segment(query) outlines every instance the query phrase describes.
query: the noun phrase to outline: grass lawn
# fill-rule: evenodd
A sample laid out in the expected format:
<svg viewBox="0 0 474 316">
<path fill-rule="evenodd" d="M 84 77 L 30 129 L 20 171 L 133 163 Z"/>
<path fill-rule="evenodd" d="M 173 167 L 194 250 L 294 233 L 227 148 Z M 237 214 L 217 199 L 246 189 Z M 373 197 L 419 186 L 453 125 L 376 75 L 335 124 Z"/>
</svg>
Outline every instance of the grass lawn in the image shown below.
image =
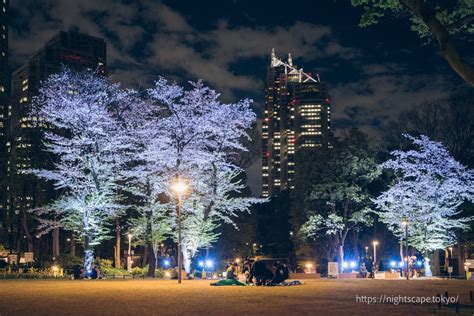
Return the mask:
<svg viewBox="0 0 474 316">
<path fill-rule="evenodd" d="M 168 314 L 243 315 L 251 314 L 280 315 L 350 315 L 354 314 L 375 315 L 410 314 L 414 315 L 455 314 L 455 307 L 443 307 L 440 311 L 435 304 L 405 304 L 377 303 L 369 304 L 356 301 L 356 295 L 379 296 L 431 296 L 448 291 L 450 296 L 459 295 L 460 315 L 474 315 L 474 303 L 470 303 L 469 291 L 474 289 L 474 282 L 462 280 L 327 280 L 302 280 L 303 285 L 286 287 L 215 287 L 209 286 L 210 281 L 185 281 L 179 286 L 175 280 L 146 280 L 0 280 L 0 315 L 164 315 Z"/>
</svg>

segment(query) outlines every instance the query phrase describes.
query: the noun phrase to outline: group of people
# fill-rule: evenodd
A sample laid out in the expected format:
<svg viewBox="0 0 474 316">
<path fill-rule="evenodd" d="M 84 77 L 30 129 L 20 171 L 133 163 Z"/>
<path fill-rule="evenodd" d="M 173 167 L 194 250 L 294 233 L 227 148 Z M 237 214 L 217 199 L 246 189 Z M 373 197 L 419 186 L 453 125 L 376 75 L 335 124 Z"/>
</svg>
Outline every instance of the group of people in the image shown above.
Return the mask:
<svg viewBox="0 0 474 316">
<path fill-rule="evenodd" d="M 287 266 L 279 261 L 274 262 L 272 266 L 272 270 L 268 268 L 265 262 L 257 259 L 252 263 L 248 258 L 244 261 L 242 269 L 237 262 L 229 262 L 226 271 L 226 279 L 212 284 L 213 285 L 245 285 L 268 286 L 280 285 L 289 278 L 289 270 Z"/>
<path fill-rule="evenodd" d="M 94 265 L 92 269 L 90 271 L 86 271 L 79 265 L 75 265 L 73 269 L 73 279 L 77 280 L 78 279 L 102 279 L 102 275 L 100 270 L 98 266 Z"/>
</svg>

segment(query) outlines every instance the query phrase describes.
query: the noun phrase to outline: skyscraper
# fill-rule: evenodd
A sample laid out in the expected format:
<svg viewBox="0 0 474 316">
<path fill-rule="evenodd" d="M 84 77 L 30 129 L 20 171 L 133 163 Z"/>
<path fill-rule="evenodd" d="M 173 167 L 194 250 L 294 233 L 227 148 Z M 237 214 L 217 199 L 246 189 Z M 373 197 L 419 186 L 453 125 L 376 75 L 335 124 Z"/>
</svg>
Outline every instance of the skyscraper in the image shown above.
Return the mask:
<svg viewBox="0 0 474 316">
<path fill-rule="evenodd" d="M 45 151 L 42 142 L 42 135 L 44 128 L 41 124 L 41 118 L 28 116 L 31 106 L 32 99 L 38 92 L 41 82 L 47 79 L 49 75 L 59 72 L 62 64 L 73 69 L 94 71 L 100 74 L 106 75 L 106 44 L 103 39 L 80 33 L 74 30 L 65 32 L 61 31 L 54 36 L 21 67 L 12 74 L 12 106 L 10 122 L 10 139 L 9 148 L 10 152 L 7 170 L 8 183 L 7 187 L 8 197 L 7 211 L 10 215 L 8 220 L 20 223 L 22 217 L 28 209 L 39 206 L 50 201 L 54 196 L 54 191 L 50 185 L 25 172 L 28 168 L 46 168 L 52 164 L 54 157 Z M 18 244 L 12 240 L 18 238 L 18 231 L 23 229 L 28 240 L 30 237 L 24 224 L 10 228 L 10 243 Z"/>
<path fill-rule="evenodd" d="M 330 146 L 330 101 L 326 86 L 320 80 L 319 75 L 305 72 L 294 64 L 290 53 L 286 62 L 276 57 L 274 50 L 271 51 L 271 63 L 267 71 L 264 119 L 262 125 L 262 194 L 265 197 L 278 195 L 280 191 L 294 188 L 293 181 L 295 166 L 295 156 L 302 148 L 323 147 Z"/>
<path fill-rule="evenodd" d="M 6 212 L 7 196 L 6 192 L 7 182 L 6 174 L 7 174 L 8 151 L 7 149 L 9 121 L 9 102 L 10 80 L 10 73 L 8 65 L 8 25 L 9 27 L 8 14 L 9 9 L 8 0 L 3 0 L 0 4 L 0 216 L 1 225 L 0 226 L 4 232 L 6 231 L 7 221 L 6 223 L 7 216 Z M 0 235 L 0 239 L 5 236 Z"/>
</svg>

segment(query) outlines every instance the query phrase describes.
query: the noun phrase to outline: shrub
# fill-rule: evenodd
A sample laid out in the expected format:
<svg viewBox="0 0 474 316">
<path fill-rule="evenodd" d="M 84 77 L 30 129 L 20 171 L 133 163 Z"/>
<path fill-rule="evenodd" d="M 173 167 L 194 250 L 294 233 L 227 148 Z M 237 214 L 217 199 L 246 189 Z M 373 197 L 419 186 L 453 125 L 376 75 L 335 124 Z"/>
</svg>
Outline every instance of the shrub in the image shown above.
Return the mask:
<svg viewBox="0 0 474 316">
<path fill-rule="evenodd" d="M 113 261 L 108 259 L 101 259 L 99 260 L 100 266 L 102 269 L 107 268 L 113 268 Z"/>
<path fill-rule="evenodd" d="M 64 269 L 71 270 L 77 265 L 82 266 L 83 264 L 83 258 L 79 257 L 73 256 L 70 254 L 61 254 L 57 259 L 57 265 Z"/>
<path fill-rule="evenodd" d="M 131 274 L 127 271 L 128 270 L 116 268 L 110 267 L 103 267 L 102 265 L 101 270 L 102 274 L 106 276 L 116 275 L 117 276 L 127 276 Z"/>
<path fill-rule="evenodd" d="M 133 267 L 135 268 L 132 268 L 131 274 L 135 276 L 141 276 L 139 277 L 146 275 L 148 273 L 148 269 L 147 267 L 143 268 L 137 267 Z"/>
</svg>

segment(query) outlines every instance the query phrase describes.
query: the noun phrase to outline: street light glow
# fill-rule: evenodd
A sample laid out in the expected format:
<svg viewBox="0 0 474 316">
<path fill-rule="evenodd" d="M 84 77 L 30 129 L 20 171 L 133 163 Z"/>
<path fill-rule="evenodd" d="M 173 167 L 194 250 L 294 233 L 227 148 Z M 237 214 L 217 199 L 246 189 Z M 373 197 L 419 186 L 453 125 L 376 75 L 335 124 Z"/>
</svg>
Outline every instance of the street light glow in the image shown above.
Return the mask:
<svg viewBox="0 0 474 316">
<path fill-rule="evenodd" d="M 182 194 L 186 191 L 188 187 L 186 183 L 180 179 L 177 179 L 172 185 L 171 187 L 174 192 L 178 194 Z"/>
<path fill-rule="evenodd" d="M 378 245 L 378 241 L 374 241 L 371 243 L 375 246 Z"/>
</svg>

